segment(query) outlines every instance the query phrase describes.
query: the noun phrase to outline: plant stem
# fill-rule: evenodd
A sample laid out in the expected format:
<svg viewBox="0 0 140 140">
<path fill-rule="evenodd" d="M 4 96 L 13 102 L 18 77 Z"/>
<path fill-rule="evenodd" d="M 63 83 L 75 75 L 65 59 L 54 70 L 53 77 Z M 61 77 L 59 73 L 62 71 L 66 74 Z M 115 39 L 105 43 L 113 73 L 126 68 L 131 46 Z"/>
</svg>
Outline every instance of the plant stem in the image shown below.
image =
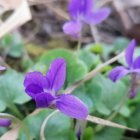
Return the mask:
<svg viewBox="0 0 140 140">
<path fill-rule="evenodd" d="M 94 25 L 90 25 L 91 32 L 92 36 L 94 39 L 95 43 L 99 43 L 100 42 L 100 38 L 98 30 L 96 26 Z"/>
<path fill-rule="evenodd" d="M 77 48 L 77 52 L 79 52 L 81 48 L 82 43 L 81 40 L 81 36 L 78 40 Z"/>
<path fill-rule="evenodd" d="M 44 132 L 45 134 L 45 129 L 49 119 L 54 115 L 60 111 L 56 110 L 54 111 L 46 117 L 44 121 L 43 122 L 43 123 L 41 127 L 40 136 L 40 140 L 46 140 L 45 137 Z"/>
<path fill-rule="evenodd" d="M 77 51 L 79 55 L 80 48 L 81 50 L 82 42 L 82 30 L 79 34 L 79 36 L 77 46 Z"/>
<path fill-rule="evenodd" d="M 14 103 L 12 103 L 8 106 L 9 108 L 15 115 L 21 119 L 25 118 L 24 117 L 18 109 Z"/>
<path fill-rule="evenodd" d="M 21 120 L 20 120 L 16 117 L 10 114 L 4 113 L 0 113 L 0 118 L 6 118 L 12 120 L 14 122 L 22 123 L 21 122 Z"/>
<path fill-rule="evenodd" d="M 136 131 L 135 132 L 138 130 L 124 126 L 110 121 L 108 120 L 102 119 L 98 117 L 87 115 L 89 116 L 85 119 L 88 121 L 98 124 L 102 125 L 109 126 L 116 128 L 124 129 L 132 131 Z"/>
<path fill-rule="evenodd" d="M 124 52 L 123 52 L 118 55 L 112 58 L 104 63 L 100 65 L 96 68 L 87 74 L 84 79 L 81 80 L 75 83 L 71 86 L 66 89 L 65 92 L 66 93 L 71 93 L 73 91 L 82 84 L 87 81 L 94 77 L 97 73 L 98 73 L 106 66 L 114 62 L 120 58 L 124 56 Z"/>
</svg>

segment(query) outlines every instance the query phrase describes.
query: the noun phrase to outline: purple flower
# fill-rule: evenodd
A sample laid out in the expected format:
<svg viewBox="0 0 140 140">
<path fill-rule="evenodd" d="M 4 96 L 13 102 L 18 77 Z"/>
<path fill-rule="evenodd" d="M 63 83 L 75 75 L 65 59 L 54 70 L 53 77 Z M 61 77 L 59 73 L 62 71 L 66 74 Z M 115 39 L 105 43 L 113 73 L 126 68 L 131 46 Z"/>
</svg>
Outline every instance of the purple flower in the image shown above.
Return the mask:
<svg viewBox="0 0 140 140">
<path fill-rule="evenodd" d="M 131 74 L 132 81 L 131 83 L 130 94 L 130 98 L 133 98 L 136 94 L 136 90 L 138 85 L 140 72 L 140 56 L 138 56 L 138 57 L 134 59 L 134 50 L 136 45 L 136 41 L 134 40 L 132 40 L 128 46 L 125 52 L 125 59 L 127 63 L 128 66 L 126 67 L 122 66 L 118 66 L 112 70 L 109 74 L 109 78 L 114 82 L 122 78 L 128 74 Z"/>
<path fill-rule="evenodd" d="M 118 66 L 112 70 L 109 74 L 109 78 L 113 81 L 115 82 L 116 81 L 120 79 L 130 73 L 133 73 L 140 74 L 140 56 L 138 56 L 138 57 L 134 59 L 133 57 L 134 51 L 136 45 L 136 41 L 134 40 L 132 40 L 128 46 L 125 52 L 125 59 L 128 65 L 128 67 L 120 66 Z"/>
<path fill-rule="evenodd" d="M 63 27 L 63 30 L 66 34 L 74 36 L 74 37 L 78 37 L 80 33 L 84 22 L 88 24 L 92 24 L 95 25 L 100 23 L 108 17 L 110 13 L 110 9 L 109 8 L 105 8 L 95 9 L 93 0 L 70 0 L 69 8 L 69 12 L 71 17 L 71 21 L 65 23 Z"/>
<path fill-rule="evenodd" d="M 3 118 L 0 118 L 0 127 L 9 127 L 11 124 L 11 120 Z"/>
<path fill-rule="evenodd" d="M 4 66 L 0 66 L 0 71 L 7 69 L 4 67 Z"/>
<path fill-rule="evenodd" d="M 58 92 L 64 84 L 66 72 L 66 64 L 65 60 L 61 58 L 57 58 L 52 62 L 48 71 L 44 77 L 41 72 L 31 72 L 26 75 L 24 82 L 25 89 L 26 93 L 34 99 L 36 103 L 36 106 L 40 108 L 47 108 L 45 107 L 52 108 L 56 108 L 61 112 L 73 118 L 81 119 L 85 119 L 86 118 L 88 114 L 88 110 L 86 106 L 76 97 L 70 94 L 59 94 L 59 92 Z"/>
</svg>

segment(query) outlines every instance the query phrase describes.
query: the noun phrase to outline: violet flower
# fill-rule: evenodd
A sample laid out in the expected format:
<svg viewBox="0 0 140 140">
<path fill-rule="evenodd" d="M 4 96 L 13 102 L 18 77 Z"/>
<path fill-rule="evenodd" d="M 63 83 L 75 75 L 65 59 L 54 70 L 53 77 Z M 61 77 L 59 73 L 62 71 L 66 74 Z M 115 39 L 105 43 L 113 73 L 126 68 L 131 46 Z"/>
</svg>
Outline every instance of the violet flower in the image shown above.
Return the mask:
<svg viewBox="0 0 140 140">
<path fill-rule="evenodd" d="M 25 90 L 28 95 L 31 96 L 36 103 L 36 106 L 40 108 L 47 108 L 45 107 L 52 108 L 56 108 L 61 112 L 73 118 L 82 119 L 86 119 L 86 118 L 88 114 L 88 110 L 87 108 L 82 101 L 81 101 L 76 97 L 74 95 L 68 94 L 62 93 L 64 94 L 59 94 L 59 92 L 58 92 L 64 84 L 66 72 L 66 64 L 65 60 L 61 58 L 57 58 L 52 62 L 48 71 L 44 77 L 41 72 L 31 72 L 26 75 L 24 82 Z"/>
<path fill-rule="evenodd" d="M 70 14 L 71 18 L 71 20 L 70 21 L 65 23 L 63 27 L 63 30 L 65 33 L 74 37 L 78 37 L 81 31 L 83 24 L 84 23 L 91 24 L 95 25 L 100 23 L 108 17 L 110 13 L 110 9 L 109 8 L 105 8 L 95 9 L 94 3 L 93 0 L 70 0 L 69 9 L 68 7 L 69 11 Z"/>
<path fill-rule="evenodd" d="M 7 69 L 4 67 L 4 66 L 0 66 L 0 71 Z"/>
<path fill-rule="evenodd" d="M 0 118 L 0 127 L 9 127 L 11 124 L 11 120 L 3 118 Z"/>
<path fill-rule="evenodd" d="M 112 70 L 109 74 L 109 78 L 114 82 L 122 78 L 128 74 L 131 74 L 132 81 L 131 86 L 130 93 L 130 97 L 132 97 L 133 98 L 136 94 L 136 89 L 137 87 L 135 86 L 139 83 L 136 82 L 139 81 L 138 78 L 140 74 L 140 56 L 138 56 L 138 57 L 134 59 L 134 50 L 136 45 L 136 41 L 134 40 L 132 40 L 128 46 L 125 52 L 125 59 L 127 63 L 128 66 L 126 67 L 122 66 L 118 66 Z"/>
</svg>

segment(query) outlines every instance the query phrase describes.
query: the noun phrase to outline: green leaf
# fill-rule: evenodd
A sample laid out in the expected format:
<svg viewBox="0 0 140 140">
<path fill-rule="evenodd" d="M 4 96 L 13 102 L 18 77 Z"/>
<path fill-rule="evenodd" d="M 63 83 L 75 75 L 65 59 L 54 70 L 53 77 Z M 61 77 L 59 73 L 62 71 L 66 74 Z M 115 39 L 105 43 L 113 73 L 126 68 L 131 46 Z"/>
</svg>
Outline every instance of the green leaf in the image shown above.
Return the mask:
<svg viewBox="0 0 140 140">
<path fill-rule="evenodd" d="M 100 84 L 99 85 L 102 90 L 101 91 L 101 96 L 102 94 L 101 100 L 102 104 L 99 104 L 101 105 L 99 106 L 104 105 L 104 107 L 108 114 L 110 112 L 106 110 L 108 110 L 112 111 L 116 109 L 117 106 L 120 102 L 124 95 L 125 93 L 126 95 L 127 89 L 125 85 L 122 81 L 117 81 L 119 82 L 114 83 L 110 80 L 102 75 L 96 75 L 98 76 L 94 77 L 94 79 L 96 82 L 96 84 Z M 101 110 L 97 110 L 100 112 L 101 114 Z"/>
<path fill-rule="evenodd" d="M 9 34 L 7 35 L 1 40 L 0 45 L 1 45 L 7 48 L 8 50 L 8 54 L 13 57 L 18 58 L 22 56 L 23 52 L 23 46 L 24 48 L 23 44 L 22 39 L 20 35 L 21 34 L 15 33 L 13 34 Z"/>
<path fill-rule="evenodd" d="M 79 58 L 88 66 L 88 70 L 89 72 L 94 65 L 95 67 L 97 63 L 100 62 L 99 56 L 92 53 L 88 50 L 87 49 L 84 49 L 80 50 L 79 54 L 78 52 Z"/>
<path fill-rule="evenodd" d="M 93 129 L 90 127 L 89 127 L 85 128 L 85 129 L 83 137 L 83 140 L 92 140 L 93 136 L 94 132 L 93 134 Z"/>
<path fill-rule="evenodd" d="M 124 50 L 127 46 L 129 44 L 129 40 L 127 38 L 121 37 L 119 38 L 118 38 L 114 41 L 113 45 L 114 43 L 114 51 L 116 52 L 120 52 Z"/>
<path fill-rule="evenodd" d="M 106 129 L 105 129 L 99 133 L 97 134 L 96 135 L 94 139 L 92 140 L 121 140 L 122 139 L 123 131 L 124 130 L 112 128 L 108 128 Z"/>
<path fill-rule="evenodd" d="M 87 71 L 87 67 L 85 63 L 77 58 L 72 52 L 65 49 L 58 49 L 50 51 L 49 51 L 43 54 L 40 58 L 38 62 L 41 64 L 46 65 L 47 69 L 52 61 L 53 60 L 59 57 L 64 58 L 67 62 L 67 72 L 66 85 L 72 84 L 72 83 L 82 79 L 84 77 L 88 70 Z"/>
<path fill-rule="evenodd" d="M 139 112 L 140 108 L 140 103 L 139 103 L 135 106 L 134 106 L 133 110 L 134 108 L 134 110 L 131 115 L 131 117 L 129 117 L 128 122 L 129 127 L 136 128 L 134 129 L 139 129 L 140 131 L 140 125 L 139 121 L 140 117 L 140 110 Z"/>
<path fill-rule="evenodd" d="M 0 100 L 0 112 L 3 112 L 6 108 L 6 103 L 4 101 Z"/>
<path fill-rule="evenodd" d="M 2 107 L 1 111 L 3 111 L 6 107 L 10 107 L 11 105 L 11 104 L 15 103 L 19 104 L 23 104 L 30 100 L 29 96 L 26 95 L 28 94 L 25 94 L 23 86 L 23 82 L 24 76 L 22 74 L 15 72 L 17 71 L 11 70 L 9 70 L 2 75 L 0 75 L 0 103 Z"/>
<path fill-rule="evenodd" d="M 72 120 L 66 116 L 60 113 L 57 113 L 49 119 L 47 125 L 46 124 L 45 135 L 46 139 L 51 140 L 76 140 L 74 134 L 74 132 L 72 130 Z M 29 138 L 39 140 L 40 138 L 40 129 L 42 124 L 44 120 L 52 111 L 53 110 L 45 109 L 41 111 L 36 115 L 32 116 L 28 116 L 23 122 L 24 126 L 20 129 L 19 138 L 19 140 L 21 140 L 30 139 L 27 137 L 31 137 Z"/>
<path fill-rule="evenodd" d="M 95 83 L 97 82 L 92 80 L 86 83 L 82 86 L 78 88 L 78 89 L 74 91 L 74 94 L 80 98 L 87 106 L 89 109 L 90 113 L 92 113 L 96 108 L 97 107 L 101 100 L 101 89 L 98 84 Z"/>
<path fill-rule="evenodd" d="M 131 111 L 128 106 L 125 105 L 121 107 L 123 108 L 120 109 L 120 114 L 125 117 L 129 117 L 131 115 Z"/>
<path fill-rule="evenodd" d="M 96 53 L 101 54 L 103 51 L 103 45 L 102 44 L 98 44 L 94 43 L 96 44 L 91 44 L 90 49 L 90 51 Z"/>
</svg>

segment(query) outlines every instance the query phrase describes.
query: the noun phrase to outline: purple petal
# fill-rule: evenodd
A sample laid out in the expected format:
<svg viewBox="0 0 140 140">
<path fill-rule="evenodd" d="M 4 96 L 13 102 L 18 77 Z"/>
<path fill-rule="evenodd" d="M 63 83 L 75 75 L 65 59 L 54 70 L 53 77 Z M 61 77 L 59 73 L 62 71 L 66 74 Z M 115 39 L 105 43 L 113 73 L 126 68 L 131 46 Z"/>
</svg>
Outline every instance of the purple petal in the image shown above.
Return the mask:
<svg viewBox="0 0 140 140">
<path fill-rule="evenodd" d="M 54 99 L 54 98 L 51 94 L 47 93 L 43 92 L 45 93 L 38 94 L 35 99 L 36 105 L 38 108 L 42 108 L 49 107 Z"/>
<path fill-rule="evenodd" d="M 56 100 L 56 107 L 63 113 L 73 118 L 79 119 L 83 120 L 86 119 L 86 118 L 88 114 L 88 110 L 84 103 L 76 97 L 72 95 L 68 94 L 63 94 L 59 96 L 58 95 L 58 100 Z"/>
<path fill-rule="evenodd" d="M 0 71 L 5 70 L 6 70 L 6 67 L 2 66 L 0 66 Z"/>
<path fill-rule="evenodd" d="M 47 77 L 49 81 L 50 85 L 50 90 L 57 91 L 62 87 L 65 81 L 66 71 L 66 61 L 62 58 L 58 58 L 54 60 L 51 64 L 49 69 L 47 73 Z"/>
<path fill-rule="evenodd" d="M 133 58 L 134 50 L 136 45 L 136 41 L 133 39 L 129 44 L 125 52 L 125 58 L 127 63 L 129 67 L 131 67 L 133 62 Z"/>
<path fill-rule="evenodd" d="M 78 38 L 80 34 L 82 27 L 82 26 L 81 22 L 75 21 L 69 21 L 71 22 L 66 22 L 63 26 L 63 30 L 65 34 L 70 35 L 70 36 Z"/>
<path fill-rule="evenodd" d="M 140 74 L 140 69 L 132 69 L 131 68 L 130 73 L 135 73 Z"/>
<path fill-rule="evenodd" d="M 93 25 L 101 23 L 103 21 L 108 17 L 110 13 L 110 9 L 108 8 L 102 8 L 100 9 L 95 11 L 87 14 L 85 18 L 85 22 L 89 24 L 95 24 Z"/>
<path fill-rule="evenodd" d="M 137 93 L 136 89 L 131 89 L 130 92 L 129 98 L 132 99 L 137 95 Z"/>
<path fill-rule="evenodd" d="M 137 57 L 133 63 L 133 67 L 132 65 L 133 69 L 140 69 L 140 56 L 138 57 Z"/>
<path fill-rule="evenodd" d="M 0 118 L 0 127 L 9 127 L 11 124 L 11 120 L 3 118 Z"/>
<path fill-rule="evenodd" d="M 36 84 L 30 84 L 30 85 L 26 87 L 25 92 L 34 99 L 36 96 L 38 94 L 43 92 L 43 88 Z"/>
<path fill-rule="evenodd" d="M 44 88 L 42 87 L 48 88 L 49 86 L 49 82 L 46 77 L 41 74 L 43 73 L 37 72 L 29 72 L 31 73 L 27 73 L 27 74 L 24 81 L 24 86 L 27 87 L 32 84 L 37 85 L 39 85 L 37 86 Z"/>
<path fill-rule="evenodd" d="M 69 9 L 70 14 L 73 19 L 76 20 L 82 16 L 83 16 L 87 13 L 92 10 L 93 4 L 93 0 L 70 0 Z"/>
<path fill-rule="evenodd" d="M 113 82 L 114 82 L 120 79 L 129 73 L 129 69 L 128 71 L 125 67 L 121 66 L 119 66 L 115 68 L 111 71 L 110 70 L 109 77 Z"/>
</svg>

